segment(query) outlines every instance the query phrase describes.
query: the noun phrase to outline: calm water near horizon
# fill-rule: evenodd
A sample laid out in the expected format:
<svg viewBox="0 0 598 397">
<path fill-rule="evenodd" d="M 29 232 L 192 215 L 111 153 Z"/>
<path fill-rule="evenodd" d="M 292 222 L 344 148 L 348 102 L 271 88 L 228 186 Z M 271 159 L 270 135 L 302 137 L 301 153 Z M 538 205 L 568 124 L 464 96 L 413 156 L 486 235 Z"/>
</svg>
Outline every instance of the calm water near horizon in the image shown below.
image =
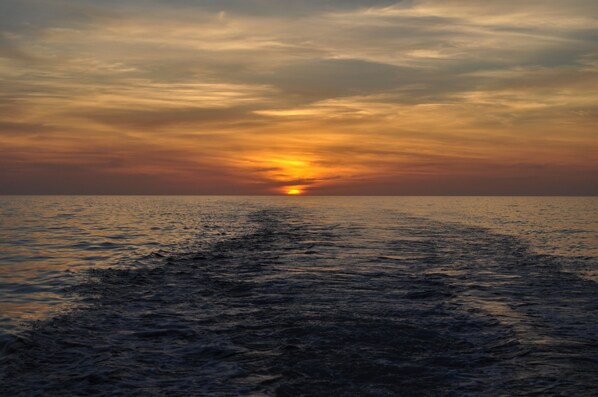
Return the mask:
<svg viewBox="0 0 598 397">
<path fill-rule="evenodd" d="M 0 200 L 0 343 L 6 356 L 19 358 L 7 368 L 33 383 L 15 391 L 24 395 L 52 391 L 52 380 L 21 370 L 34 352 L 39 368 L 52 368 L 60 376 L 72 370 L 67 362 L 75 357 L 91 378 L 64 386 L 73 395 L 92 386 L 105 393 L 124 393 L 129 386 L 151 392 L 165 387 L 173 393 L 308 395 L 306 381 L 322 393 L 382 395 L 413 392 L 429 385 L 429 394 L 489 394 L 502 391 L 591 394 L 596 386 L 597 351 L 598 197 L 293 197 L 191 196 L 4 196 Z M 165 363 L 159 375 L 152 372 L 152 354 Z M 134 362 L 140 370 L 124 378 L 118 372 Z M 29 320 L 43 320 L 34 326 Z"/>
</svg>

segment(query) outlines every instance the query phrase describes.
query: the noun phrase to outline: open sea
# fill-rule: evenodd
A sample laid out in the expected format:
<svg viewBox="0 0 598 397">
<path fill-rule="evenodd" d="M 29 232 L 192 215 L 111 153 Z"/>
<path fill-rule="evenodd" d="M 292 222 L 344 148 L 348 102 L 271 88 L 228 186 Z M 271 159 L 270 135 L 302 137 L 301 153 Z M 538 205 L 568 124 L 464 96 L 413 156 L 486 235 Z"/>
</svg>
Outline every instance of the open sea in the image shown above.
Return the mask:
<svg viewBox="0 0 598 397">
<path fill-rule="evenodd" d="M 211 396 L 462 396 L 529 395 L 598 396 L 598 197 L 386 197 L 0 196 L 0 395 L 5 396 Z"/>
</svg>

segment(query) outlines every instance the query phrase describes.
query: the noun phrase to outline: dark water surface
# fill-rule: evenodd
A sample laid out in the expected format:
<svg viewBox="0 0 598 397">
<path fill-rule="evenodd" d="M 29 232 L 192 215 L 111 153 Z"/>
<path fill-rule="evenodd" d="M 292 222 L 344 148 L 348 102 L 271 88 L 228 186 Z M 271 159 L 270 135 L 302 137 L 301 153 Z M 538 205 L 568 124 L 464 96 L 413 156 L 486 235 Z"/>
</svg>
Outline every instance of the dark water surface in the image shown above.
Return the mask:
<svg viewBox="0 0 598 397">
<path fill-rule="evenodd" d="M 3 269 L 0 290 L 11 314 L 4 315 L 0 372 L 0 395 L 32 396 L 105 395 L 344 395 L 348 396 L 433 395 L 596 395 L 598 391 L 598 288 L 596 281 L 596 199 L 470 198 L 55 198 L 3 198 L 3 212 L 17 214 L 2 225 Z M 35 323 L 21 323 L 24 318 L 41 318 Z"/>
</svg>

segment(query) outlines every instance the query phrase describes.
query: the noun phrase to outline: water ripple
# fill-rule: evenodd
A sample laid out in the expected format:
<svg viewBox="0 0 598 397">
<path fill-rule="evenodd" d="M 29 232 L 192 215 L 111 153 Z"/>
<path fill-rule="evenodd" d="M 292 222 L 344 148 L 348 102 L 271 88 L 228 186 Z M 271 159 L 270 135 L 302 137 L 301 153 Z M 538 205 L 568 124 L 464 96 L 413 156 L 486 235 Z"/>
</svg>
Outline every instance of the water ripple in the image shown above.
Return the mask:
<svg viewBox="0 0 598 397">
<path fill-rule="evenodd" d="M 88 280 L 70 289 L 88 303 L 85 307 L 37 324 L 30 332 L 17 339 L 3 338 L 5 375 L 0 390 L 11 395 L 226 395 L 378 395 L 592 395 L 598 388 L 598 341 L 597 284 L 563 270 L 562 258 L 537 254 L 519 239 L 481 229 L 408 216 L 398 217 L 383 239 L 372 239 L 370 228 L 358 224 L 328 223 L 306 208 L 273 208 L 249 212 L 248 221 L 255 225 L 248 233 L 218 240 L 205 249 L 174 253 L 160 253 L 155 267 L 92 269 Z"/>
</svg>

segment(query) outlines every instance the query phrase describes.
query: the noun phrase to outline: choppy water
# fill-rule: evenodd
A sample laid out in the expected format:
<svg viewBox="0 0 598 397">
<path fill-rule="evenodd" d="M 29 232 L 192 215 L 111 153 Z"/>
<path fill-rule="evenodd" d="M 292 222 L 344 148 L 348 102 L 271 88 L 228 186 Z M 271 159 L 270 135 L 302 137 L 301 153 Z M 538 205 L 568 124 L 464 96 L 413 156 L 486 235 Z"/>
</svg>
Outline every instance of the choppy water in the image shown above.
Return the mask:
<svg viewBox="0 0 598 397">
<path fill-rule="evenodd" d="M 0 394 L 17 395 L 348 395 L 595 395 L 598 390 L 598 308 L 596 275 L 598 251 L 598 198 L 301 198 L 107 197 L 4 197 L 0 199 L 0 282 L 3 359 L 0 365 Z M 43 321 L 22 325 L 22 320 L 35 318 Z"/>
</svg>

